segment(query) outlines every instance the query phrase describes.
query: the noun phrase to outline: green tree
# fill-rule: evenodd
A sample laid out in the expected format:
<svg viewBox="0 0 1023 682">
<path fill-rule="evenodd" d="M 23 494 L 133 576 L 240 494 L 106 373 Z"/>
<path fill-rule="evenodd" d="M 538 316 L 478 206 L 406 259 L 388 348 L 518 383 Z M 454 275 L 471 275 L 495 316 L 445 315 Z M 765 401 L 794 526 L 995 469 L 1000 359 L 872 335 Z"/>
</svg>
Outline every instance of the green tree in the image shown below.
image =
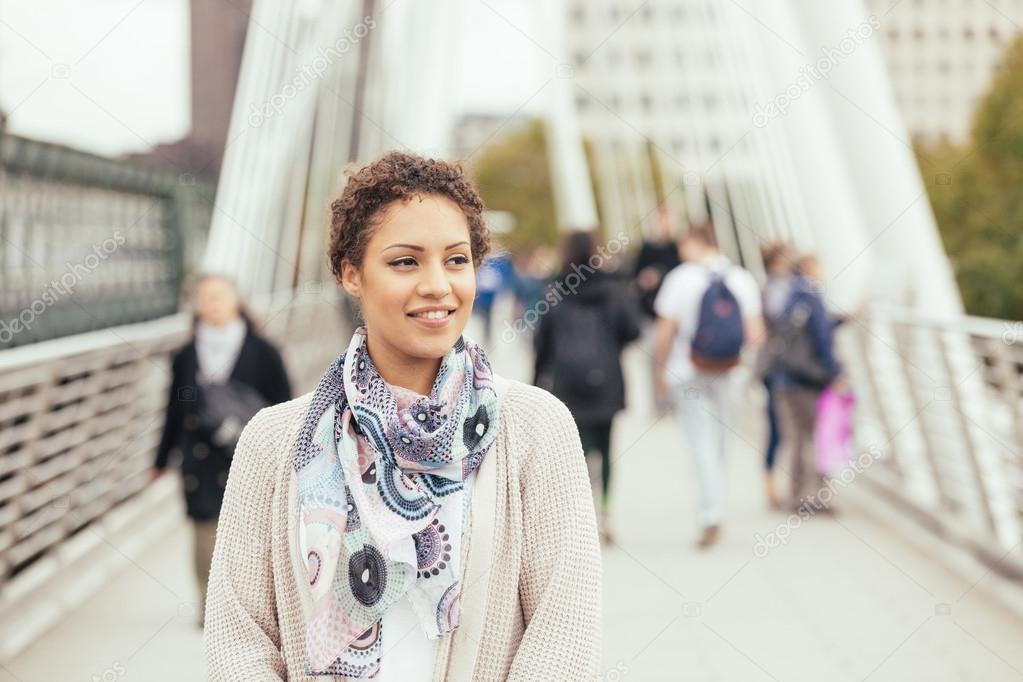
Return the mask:
<svg viewBox="0 0 1023 682">
<path fill-rule="evenodd" d="M 476 182 L 488 209 L 507 211 L 515 216 L 516 226 L 512 232 L 501 237 L 502 244 L 512 251 L 539 245 L 552 245 L 558 241 L 558 233 L 544 127 L 542 120 L 534 119 L 525 126 L 500 138 L 485 149 L 474 165 Z"/>
<path fill-rule="evenodd" d="M 1023 194 L 1019 191 L 1023 180 L 1023 40 L 1022 36 L 1009 47 L 988 93 L 981 101 L 975 114 L 969 141 L 966 145 L 917 143 L 917 157 L 946 250 L 952 262 L 965 307 L 970 314 L 1007 319 L 1023 319 L 1023 216 Z"/>
</svg>

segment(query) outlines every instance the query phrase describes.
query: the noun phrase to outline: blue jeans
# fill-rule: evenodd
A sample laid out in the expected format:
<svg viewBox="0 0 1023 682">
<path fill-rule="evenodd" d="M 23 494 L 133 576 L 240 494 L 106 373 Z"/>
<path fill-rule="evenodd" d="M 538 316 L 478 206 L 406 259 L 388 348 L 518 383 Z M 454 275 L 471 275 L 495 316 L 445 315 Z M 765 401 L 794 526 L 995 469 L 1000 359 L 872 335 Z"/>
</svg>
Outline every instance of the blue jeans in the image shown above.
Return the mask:
<svg viewBox="0 0 1023 682">
<path fill-rule="evenodd" d="M 777 412 L 776 400 L 774 386 L 776 382 L 775 377 L 769 376 L 764 378 L 763 383 L 767 391 L 767 397 L 766 408 L 769 430 L 765 461 L 766 469 L 768 472 L 772 471 L 775 463 L 778 449 L 780 445 L 781 438 L 780 427 Z"/>
</svg>

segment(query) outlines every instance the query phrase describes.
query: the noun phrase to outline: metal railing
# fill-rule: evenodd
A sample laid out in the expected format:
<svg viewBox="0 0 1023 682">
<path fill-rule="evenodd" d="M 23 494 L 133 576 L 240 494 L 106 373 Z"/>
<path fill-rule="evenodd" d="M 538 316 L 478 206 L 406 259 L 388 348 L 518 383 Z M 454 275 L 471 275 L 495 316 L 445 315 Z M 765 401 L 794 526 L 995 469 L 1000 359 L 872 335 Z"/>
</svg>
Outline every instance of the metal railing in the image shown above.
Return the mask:
<svg viewBox="0 0 1023 682">
<path fill-rule="evenodd" d="M 851 322 L 840 336 L 842 355 L 853 384 L 860 390 L 857 433 L 861 452 L 866 454 L 870 471 L 865 478 L 938 533 L 970 550 L 999 572 L 1023 579 L 1023 418 L 1019 409 L 1023 386 L 1023 324 L 978 318 L 934 319 L 903 309 L 875 307 L 867 318 Z"/>
<path fill-rule="evenodd" d="M 61 548 L 92 523 L 134 498 L 148 485 L 155 450 L 161 433 L 169 383 L 169 355 L 188 339 L 190 320 L 186 314 L 178 314 L 156 320 L 58 339 L 0 352 L 0 612 L 12 617 L 34 588 L 56 572 L 66 571 L 76 552 L 61 552 Z M 327 291 L 289 292 L 251 303 L 259 329 L 280 346 L 296 393 L 311 390 L 331 359 L 341 352 L 352 328 L 332 287 Z"/>
<path fill-rule="evenodd" d="M 0 132 L 0 349 L 171 315 L 178 309 L 180 287 L 185 270 L 203 248 L 213 202 L 213 187 L 186 174 L 141 166 Z"/>
</svg>

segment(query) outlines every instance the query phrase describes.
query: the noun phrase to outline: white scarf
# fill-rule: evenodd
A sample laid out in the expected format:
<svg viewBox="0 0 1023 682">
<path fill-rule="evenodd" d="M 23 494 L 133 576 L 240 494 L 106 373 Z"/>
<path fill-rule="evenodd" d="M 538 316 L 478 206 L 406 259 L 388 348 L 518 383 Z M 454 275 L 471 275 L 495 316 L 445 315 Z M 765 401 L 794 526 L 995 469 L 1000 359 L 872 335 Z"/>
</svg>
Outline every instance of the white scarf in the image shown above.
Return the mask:
<svg viewBox="0 0 1023 682">
<path fill-rule="evenodd" d="M 195 335 L 195 344 L 198 361 L 198 378 L 201 383 L 224 383 L 229 379 L 241 350 L 247 331 L 247 326 L 241 315 L 224 325 L 217 326 L 201 321 L 197 325 Z"/>
</svg>

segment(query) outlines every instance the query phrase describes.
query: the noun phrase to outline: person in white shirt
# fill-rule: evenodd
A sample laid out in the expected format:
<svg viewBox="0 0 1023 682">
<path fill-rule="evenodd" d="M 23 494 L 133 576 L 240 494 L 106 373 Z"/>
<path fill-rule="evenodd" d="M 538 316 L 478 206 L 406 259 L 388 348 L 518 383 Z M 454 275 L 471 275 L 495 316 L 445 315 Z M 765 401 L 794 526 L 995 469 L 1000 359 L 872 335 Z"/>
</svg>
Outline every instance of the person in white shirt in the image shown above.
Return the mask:
<svg viewBox="0 0 1023 682">
<path fill-rule="evenodd" d="M 698 497 L 698 513 L 701 530 L 698 546 L 705 549 L 716 541 L 721 521 L 724 483 L 724 450 L 727 431 L 735 421 L 731 404 L 735 376 L 731 369 L 738 361 L 738 346 L 735 361 L 712 368 L 701 362 L 699 367 L 693 362 L 692 341 L 700 322 L 701 308 L 709 288 L 719 277 L 738 305 L 743 334 L 737 345 L 759 345 L 763 337 L 760 290 L 749 271 L 731 263 L 718 249 L 713 226 L 710 222 L 689 229 L 680 239 L 679 247 L 683 263 L 668 274 L 654 303 L 657 320 L 655 351 L 656 372 L 655 378 L 658 395 L 673 398 L 677 419 L 691 450 L 695 469 Z"/>
</svg>

